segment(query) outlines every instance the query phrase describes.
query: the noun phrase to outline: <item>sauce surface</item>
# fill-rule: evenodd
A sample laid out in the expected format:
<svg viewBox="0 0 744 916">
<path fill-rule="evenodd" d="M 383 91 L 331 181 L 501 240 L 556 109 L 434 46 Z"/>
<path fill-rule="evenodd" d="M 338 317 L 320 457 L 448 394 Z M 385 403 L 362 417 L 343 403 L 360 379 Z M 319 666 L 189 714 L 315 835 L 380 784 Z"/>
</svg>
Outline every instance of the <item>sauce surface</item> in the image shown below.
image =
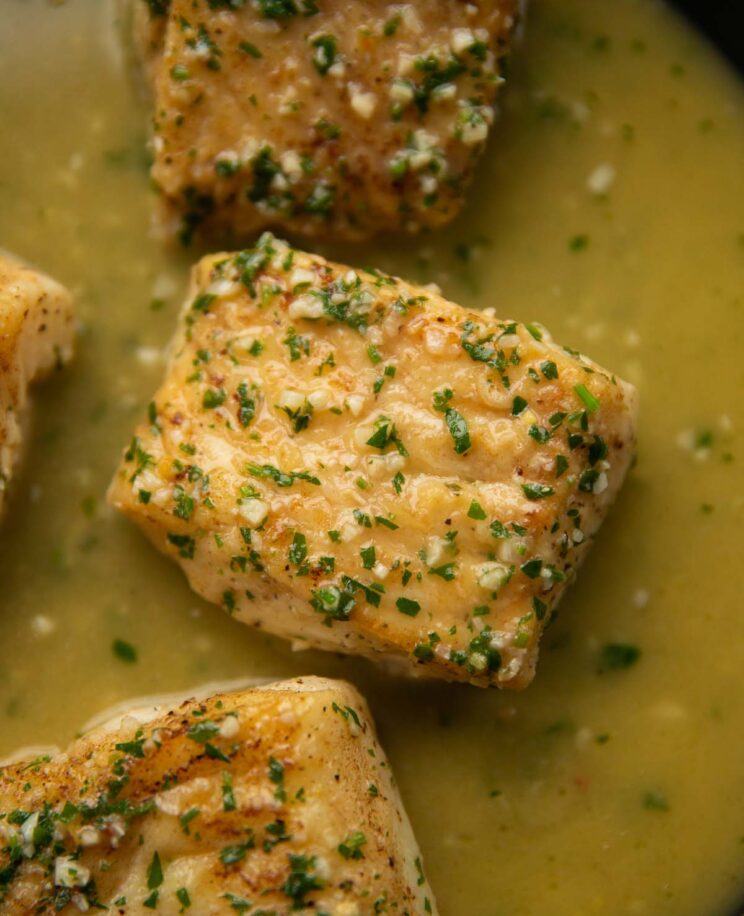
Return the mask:
<svg viewBox="0 0 744 916">
<path fill-rule="evenodd" d="M 536 680 L 523 695 L 394 680 L 367 662 L 313 652 L 293 653 L 287 644 L 242 627 L 191 593 L 180 572 L 102 501 L 120 452 L 163 375 L 162 349 L 170 337 L 194 252 L 166 251 L 147 237 L 151 204 L 144 147 L 148 115 L 120 41 L 113 0 L 5 0 L 0 21 L 0 243 L 67 283 L 76 295 L 82 324 L 75 363 L 39 392 L 26 462 L 17 477 L 0 538 L 0 754 L 28 744 L 64 743 L 96 711 L 131 696 L 190 688 L 204 681 L 247 676 L 278 678 L 310 673 L 349 678 L 368 696 L 423 851 L 441 910 L 446 916 L 530 916 L 534 914 L 730 914 L 744 895 L 744 626 L 735 571 L 740 560 L 744 511 L 742 494 L 744 235 L 744 93 L 708 47 L 661 5 L 645 0 L 535 0 L 502 102 L 503 116 L 462 216 L 446 232 L 370 245 L 325 247 L 321 254 L 439 284 L 447 296 L 470 307 L 495 306 L 499 315 L 544 323 L 555 336 L 638 385 L 641 401 L 638 462 L 553 627 L 546 633 Z"/>
</svg>

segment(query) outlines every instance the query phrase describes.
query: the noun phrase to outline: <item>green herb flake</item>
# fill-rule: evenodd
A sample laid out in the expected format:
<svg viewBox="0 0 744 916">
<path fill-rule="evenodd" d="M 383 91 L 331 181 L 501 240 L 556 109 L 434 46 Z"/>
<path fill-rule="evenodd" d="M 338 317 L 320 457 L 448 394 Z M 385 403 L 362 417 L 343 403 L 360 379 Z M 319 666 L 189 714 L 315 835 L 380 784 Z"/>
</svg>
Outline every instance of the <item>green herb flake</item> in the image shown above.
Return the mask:
<svg viewBox="0 0 744 916">
<path fill-rule="evenodd" d="M 554 361 L 546 360 L 540 364 L 541 371 L 544 377 L 549 380 L 556 380 L 559 376 L 558 369 L 556 364 Z"/>
<path fill-rule="evenodd" d="M 554 489 L 550 486 L 537 483 L 528 483 L 522 485 L 522 489 L 528 500 L 535 501 L 546 498 L 554 494 Z"/>
<path fill-rule="evenodd" d="M 399 597 L 396 601 L 396 606 L 399 611 L 406 616 L 413 617 L 417 616 L 421 608 L 420 604 L 415 600 L 404 597 Z"/>
<path fill-rule="evenodd" d="M 287 796 L 284 784 L 285 769 L 283 764 L 273 756 L 270 755 L 268 765 L 268 775 L 269 779 L 276 787 L 274 794 L 274 798 L 282 802 L 286 801 Z"/>
<path fill-rule="evenodd" d="M 400 15 L 396 14 L 385 22 L 383 28 L 383 35 L 386 37 L 391 37 L 395 34 L 401 23 L 402 19 Z"/>
<path fill-rule="evenodd" d="M 651 810 L 662 812 L 668 811 L 670 806 L 666 796 L 659 790 L 653 789 L 645 792 L 642 797 L 642 802 L 644 809 Z"/>
<path fill-rule="evenodd" d="M 309 892 L 323 888 L 324 883 L 320 877 L 311 870 L 315 868 L 316 860 L 314 856 L 287 854 L 290 867 L 290 874 L 282 886 L 282 890 L 294 903 L 293 909 L 305 909 L 305 897 Z"/>
<path fill-rule="evenodd" d="M 490 530 L 493 537 L 499 539 L 505 540 L 510 538 L 511 536 L 505 525 L 500 520 L 494 520 L 490 525 Z"/>
<path fill-rule="evenodd" d="M 325 76 L 333 65 L 336 60 L 337 52 L 337 42 L 335 36 L 327 34 L 314 37 L 310 43 L 313 49 L 312 60 L 316 69 L 321 76 Z"/>
<path fill-rule="evenodd" d="M 189 728 L 186 734 L 189 739 L 198 743 L 204 744 L 216 736 L 219 732 L 219 724 L 210 720 L 204 720 L 196 723 Z"/>
<path fill-rule="evenodd" d="M 445 414 L 445 418 L 446 424 L 454 443 L 454 449 L 457 454 L 462 454 L 471 448 L 471 441 L 468 424 L 464 417 L 456 409 L 448 408 Z"/>
<path fill-rule="evenodd" d="M 226 865 L 231 865 L 242 861 L 245 857 L 248 850 L 253 847 L 253 842 L 249 840 L 248 842 L 244 843 L 228 845 L 220 851 L 219 856 L 221 862 Z"/>
<path fill-rule="evenodd" d="M 473 500 L 470 505 L 467 515 L 469 518 L 477 520 L 486 520 L 486 513 L 479 502 Z"/>
<path fill-rule="evenodd" d="M 147 885 L 148 889 L 153 890 L 159 887 L 163 881 L 163 871 L 159 854 L 156 850 L 147 871 Z"/>
<path fill-rule="evenodd" d="M 300 471 L 284 472 L 269 464 L 259 465 L 249 463 L 245 466 L 249 474 L 258 478 L 270 478 L 280 487 L 290 487 L 298 480 L 304 481 L 320 487 L 320 480 L 316 477 L 304 471 Z"/>
<path fill-rule="evenodd" d="M 111 648 L 114 656 L 123 662 L 130 664 L 136 663 L 138 659 L 138 653 L 136 648 L 130 643 L 119 638 L 113 640 Z"/>
<path fill-rule="evenodd" d="M 291 362 L 299 361 L 303 356 L 310 356 L 310 338 L 296 334 L 295 329 L 290 327 L 283 342 L 288 348 Z"/>
<path fill-rule="evenodd" d="M 641 652 L 640 648 L 632 644 L 620 643 L 609 643 L 603 647 L 600 654 L 599 668 L 599 672 L 626 670 L 636 664 L 641 656 Z"/>
<path fill-rule="evenodd" d="M 178 517 L 186 521 L 190 520 L 193 514 L 195 507 L 194 499 L 188 495 L 182 486 L 176 485 L 173 492 L 174 504 L 173 514 Z"/>
<path fill-rule="evenodd" d="M 364 858 L 362 848 L 367 842 L 365 834 L 360 831 L 352 831 L 338 847 L 338 852 L 346 859 L 360 860 Z"/>
<path fill-rule="evenodd" d="M 226 391 L 221 388 L 218 389 L 210 388 L 204 392 L 202 404 L 205 409 L 215 409 L 221 406 L 226 401 L 227 395 Z"/>
<path fill-rule="evenodd" d="M 538 577 L 542 571 L 543 561 L 539 558 L 532 558 L 521 565 L 520 570 L 529 578 L 534 579 Z"/>
<path fill-rule="evenodd" d="M 173 80 L 177 82 L 182 82 L 189 79 L 190 73 L 187 67 L 182 64 L 176 64 L 170 68 L 170 75 Z"/>
<path fill-rule="evenodd" d="M 446 425 L 454 443 L 455 453 L 462 454 L 472 446 L 467 422 L 459 411 L 450 406 L 450 402 L 454 395 L 453 389 L 446 388 L 441 391 L 434 392 L 433 399 L 433 406 L 436 411 L 444 413 Z"/>
<path fill-rule="evenodd" d="M 290 562 L 297 566 L 301 565 L 308 556 L 306 536 L 299 532 L 295 532 L 292 543 L 289 548 L 288 553 L 288 557 Z"/>
<path fill-rule="evenodd" d="M 552 434 L 547 428 L 532 424 L 528 431 L 528 435 L 539 444 L 544 444 L 551 438 Z"/>
<path fill-rule="evenodd" d="M 408 453 L 399 436 L 395 425 L 387 416 L 380 416 L 375 421 L 373 434 L 366 440 L 366 444 L 383 451 L 390 445 L 394 445 L 402 456 L 406 457 Z"/>
<path fill-rule="evenodd" d="M 234 793 L 232 773 L 223 770 L 222 777 L 222 790 L 223 810 L 226 812 L 235 811 L 237 806 Z"/>
<path fill-rule="evenodd" d="M 253 44 L 244 40 L 239 43 L 239 49 L 244 53 L 256 59 L 260 59 L 262 55 L 261 51 Z"/>
<path fill-rule="evenodd" d="M 574 388 L 575 393 L 579 396 L 589 413 L 594 413 L 600 408 L 600 401 L 588 389 L 584 384 L 577 384 Z"/>
<path fill-rule="evenodd" d="M 228 900 L 232 909 L 239 914 L 245 914 L 253 905 L 251 901 L 245 898 L 228 892 L 223 895 L 224 899 Z"/>
<path fill-rule="evenodd" d="M 194 807 L 179 816 L 179 821 L 182 829 L 185 834 L 190 834 L 190 822 L 201 813 L 199 808 Z"/>
<path fill-rule="evenodd" d="M 457 564 L 453 562 L 447 563 L 437 567 L 433 567 L 428 570 L 429 575 L 436 575 L 446 581 L 451 581 L 456 578 L 456 572 Z"/>
</svg>

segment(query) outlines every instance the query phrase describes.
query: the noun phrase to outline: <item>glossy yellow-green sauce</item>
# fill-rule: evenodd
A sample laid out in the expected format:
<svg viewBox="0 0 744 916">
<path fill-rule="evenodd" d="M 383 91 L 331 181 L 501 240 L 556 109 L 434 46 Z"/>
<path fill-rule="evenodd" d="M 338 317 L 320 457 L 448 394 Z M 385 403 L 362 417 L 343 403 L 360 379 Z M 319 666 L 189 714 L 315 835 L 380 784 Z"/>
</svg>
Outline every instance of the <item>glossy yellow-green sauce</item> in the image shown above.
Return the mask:
<svg viewBox="0 0 744 916">
<path fill-rule="evenodd" d="M 380 245 L 324 249 L 336 257 L 439 283 L 448 296 L 470 306 L 494 305 L 502 316 L 544 322 L 559 340 L 581 349 L 638 385 L 642 401 L 638 462 L 556 624 L 546 634 L 536 682 L 522 695 L 391 680 L 367 662 L 314 653 L 293 654 L 287 645 L 242 627 L 192 595 L 178 570 L 105 506 L 102 498 L 120 450 L 163 374 L 157 352 L 170 336 L 192 253 L 166 252 L 148 238 L 150 199 L 143 146 L 148 117 L 117 35 L 113 0 L 3 0 L 0 15 L 0 245 L 32 260 L 73 287 L 82 324 L 75 364 L 39 391 L 27 458 L 0 534 L 0 754 L 21 745 L 67 741 L 90 715 L 131 695 L 185 689 L 210 679 L 325 673 L 350 678 L 369 696 L 445 916 L 626 914 L 728 916 L 744 896 L 744 621 L 741 599 L 744 429 L 744 92 L 703 41 L 651 0 L 534 0 L 523 45 L 515 54 L 503 116 L 462 216 L 446 233 Z M 642 657 L 629 669 L 598 674 L 601 648 L 610 641 L 638 645 Z M 117 637 L 137 647 L 137 663 L 126 663 L 111 651 Z M 615 175 L 604 195 L 589 190 L 589 177 L 600 185 Z"/>
</svg>

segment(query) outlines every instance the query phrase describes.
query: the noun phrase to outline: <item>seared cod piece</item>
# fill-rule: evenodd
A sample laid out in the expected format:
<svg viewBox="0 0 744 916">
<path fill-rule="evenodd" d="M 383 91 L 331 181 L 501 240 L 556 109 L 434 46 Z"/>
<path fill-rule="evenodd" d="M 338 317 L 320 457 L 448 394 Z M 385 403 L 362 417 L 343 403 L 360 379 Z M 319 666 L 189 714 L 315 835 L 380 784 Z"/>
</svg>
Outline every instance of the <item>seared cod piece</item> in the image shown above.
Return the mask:
<svg viewBox="0 0 744 916">
<path fill-rule="evenodd" d="M 73 333 L 73 316 L 71 295 L 59 283 L 36 271 L 0 254 L 0 515 L 3 509 L 5 493 L 21 449 L 25 418 L 28 406 L 28 388 L 31 383 L 70 358 Z"/>
<path fill-rule="evenodd" d="M 130 715 L 85 735 L 63 753 L 15 763 L 0 769 L 0 909 L 5 916 L 80 912 L 100 908 L 116 914 L 251 914 L 325 913 L 331 916 L 366 916 L 378 913 L 421 915 L 436 912 L 417 846 L 363 698 L 346 682 L 306 678 L 207 699 Z"/>
<path fill-rule="evenodd" d="M 462 308 L 427 290 L 383 274 L 355 270 L 291 248 L 266 233 L 255 249 L 207 257 L 197 265 L 164 383 L 155 396 L 149 421 L 137 428 L 109 491 L 112 503 L 140 524 L 156 545 L 179 562 L 195 590 L 242 621 L 307 645 L 399 661 L 404 669 L 482 685 L 524 687 L 533 676 L 540 634 L 591 542 L 629 466 L 634 450 L 635 390 L 581 355 L 553 344 L 545 330 Z"/>
<path fill-rule="evenodd" d="M 371 0 L 344 3 L 333 0 L 136 0 L 136 36 L 154 101 L 153 179 L 160 193 L 160 220 L 168 233 L 179 232 L 186 242 L 200 225 L 208 233 L 241 239 L 271 225 L 313 237 L 363 238 L 380 231 L 440 226 L 456 214 L 494 118 L 494 100 L 502 80 L 501 67 L 517 18 L 517 0 L 430 0 L 400 4 Z"/>
</svg>

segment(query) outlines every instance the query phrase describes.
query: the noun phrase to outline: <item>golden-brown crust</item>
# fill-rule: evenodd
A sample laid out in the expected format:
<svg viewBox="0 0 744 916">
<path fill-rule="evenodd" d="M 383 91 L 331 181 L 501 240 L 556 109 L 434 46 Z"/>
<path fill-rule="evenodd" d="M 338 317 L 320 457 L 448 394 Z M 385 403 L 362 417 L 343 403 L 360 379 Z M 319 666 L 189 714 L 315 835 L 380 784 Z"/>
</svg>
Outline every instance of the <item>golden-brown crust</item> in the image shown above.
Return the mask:
<svg viewBox="0 0 744 916">
<path fill-rule="evenodd" d="M 72 301 L 69 293 L 59 284 L 33 269 L 0 254 L 0 515 L 2 511 L 5 492 L 21 448 L 24 418 L 28 397 L 28 387 L 32 382 L 69 358 L 73 333 Z"/>
<path fill-rule="evenodd" d="M 420 856 L 364 700 L 348 683 L 307 678 L 159 709 L 144 720 L 136 713 L 87 734 L 63 753 L 46 760 L 24 761 L 0 770 L 0 874 L 10 878 L 0 885 L 0 907 L 6 916 L 79 912 L 80 904 L 100 902 L 115 913 L 181 913 L 185 890 L 191 911 L 199 914 L 321 912 L 362 916 L 376 912 L 376 901 L 386 900 L 389 913 L 423 914 L 434 903 L 420 868 Z"/>
<path fill-rule="evenodd" d="M 577 568 L 629 466 L 634 447 L 635 391 L 585 358 L 552 344 L 546 331 L 461 308 L 430 291 L 395 278 L 353 270 L 295 250 L 267 235 L 255 250 L 206 258 L 198 265 L 164 384 L 155 396 L 156 420 L 139 426 L 111 487 L 110 500 L 145 529 L 156 545 L 178 561 L 196 590 L 245 622 L 308 644 L 392 660 L 405 670 L 487 685 L 523 687 L 532 679 L 540 634 Z"/>
<path fill-rule="evenodd" d="M 456 215 L 493 119 L 501 66 L 517 17 L 517 0 L 430 0 L 401 4 L 372 0 L 347 3 L 331 0 L 259 0 L 243 4 L 209 3 L 205 0 L 173 0 L 148 17 L 144 0 L 139 0 L 137 33 L 154 94 L 153 178 L 160 192 L 159 218 L 166 231 L 189 237 L 196 228 L 241 241 L 269 225 L 310 236 L 367 237 L 376 232 L 442 225 Z"/>
</svg>

